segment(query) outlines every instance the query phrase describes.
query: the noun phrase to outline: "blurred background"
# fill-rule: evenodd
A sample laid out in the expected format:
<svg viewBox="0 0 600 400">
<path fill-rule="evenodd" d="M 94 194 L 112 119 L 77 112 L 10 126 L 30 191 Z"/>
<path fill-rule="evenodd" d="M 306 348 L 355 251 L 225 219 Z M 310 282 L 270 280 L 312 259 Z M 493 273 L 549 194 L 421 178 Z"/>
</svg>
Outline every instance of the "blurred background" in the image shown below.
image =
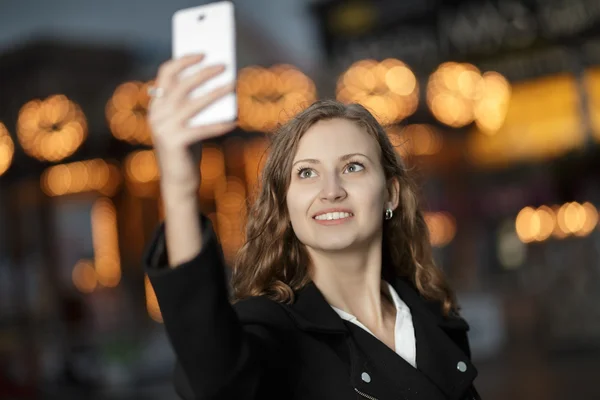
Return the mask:
<svg viewBox="0 0 600 400">
<path fill-rule="evenodd" d="M 484 399 L 600 399 L 600 232 L 598 221 L 600 197 L 600 0 L 375 0 L 369 1 L 237 0 L 240 130 L 205 146 L 201 167 L 204 183 L 199 194 L 204 212 L 213 219 L 229 262 L 243 241 L 241 221 L 247 197 L 252 195 L 271 131 L 318 97 L 363 103 L 375 113 L 422 184 L 427 220 L 437 259 L 457 290 L 464 315 L 471 325 L 470 338 L 479 374 L 475 383 Z M 159 178 L 146 121 L 147 89 L 160 64 L 171 56 L 171 16 L 176 10 L 206 3 L 198 0 L 103 0 L 0 0 L 0 399 L 177 399 L 171 381 L 174 358 L 164 331 L 155 297 L 141 267 L 142 252 L 162 216 L 158 185 Z"/>
</svg>

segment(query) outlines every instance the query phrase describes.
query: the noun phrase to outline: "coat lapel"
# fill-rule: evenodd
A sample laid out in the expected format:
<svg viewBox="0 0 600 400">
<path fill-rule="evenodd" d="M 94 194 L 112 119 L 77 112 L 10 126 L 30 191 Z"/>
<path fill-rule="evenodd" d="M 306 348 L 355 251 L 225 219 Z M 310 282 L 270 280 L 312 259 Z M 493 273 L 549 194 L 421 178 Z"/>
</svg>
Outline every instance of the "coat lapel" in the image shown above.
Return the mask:
<svg viewBox="0 0 600 400">
<path fill-rule="evenodd" d="M 394 287 L 400 296 L 410 308 L 415 329 L 417 357 L 417 367 L 450 399 L 460 399 L 471 385 L 478 372 L 471 362 L 468 348 L 461 348 L 453 338 L 457 338 L 459 343 L 464 336 L 463 344 L 467 347 L 466 333 L 468 329 L 467 323 L 461 317 L 445 317 L 436 303 L 428 302 L 420 296 L 411 284 L 400 278 L 396 280 Z"/>
<path fill-rule="evenodd" d="M 340 317 L 329 305 L 322 294 L 313 282 L 310 282 L 296 294 L 296 300 L 290 308 L 292 318 L 300 330 L 324 333 L 329 333 L 348 334 L 348 330 Z"/>
</svg>

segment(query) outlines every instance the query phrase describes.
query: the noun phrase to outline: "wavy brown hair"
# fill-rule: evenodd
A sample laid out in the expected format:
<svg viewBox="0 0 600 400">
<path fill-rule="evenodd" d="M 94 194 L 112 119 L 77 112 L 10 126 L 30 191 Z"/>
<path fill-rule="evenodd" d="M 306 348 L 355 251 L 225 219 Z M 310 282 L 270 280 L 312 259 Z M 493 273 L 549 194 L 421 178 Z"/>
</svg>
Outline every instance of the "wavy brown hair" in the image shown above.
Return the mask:
<svg viewBox="0 0 600 400">
<path fill-rule="evenodd" d="M 293 158 L 302 135 L 318 121 L 341 118 L 354 122 L 376 140 L 381 150 L 381 161 L 387 181 L 395 177 L 400 183 L 400 200 L 398 208 L 391 219 L 383 224 L 383 262 L 382 277 L 391 278 L 398 276 L 407 278 L 426 299 L 439 302 L 445 315 L 457 309 L 455 297 L 440 269 L 434 264 L 427 225 L 419 206 L 417 188 L 402 159 L 395 150 L 384 129 L 367 109 L 357 104 L 346 105 L 332 100 L 317 101 L 283 125 L 273 137 L 268 156 L 264 166 L 256 199 L 250 207 L 246 228 L 246 241 L 238 253 L 234 264 L 232 278 L 233 297 L 236 301 L 252 296 L 264 295 L 278 302 L 290 303 L 294 302 L 294 293 L 311 281 L 309 274 L 310 259 L 305 247 L 297 238 L 292 228 L 286 203 L 287 191 L 290 183 Z"/>
</svg>

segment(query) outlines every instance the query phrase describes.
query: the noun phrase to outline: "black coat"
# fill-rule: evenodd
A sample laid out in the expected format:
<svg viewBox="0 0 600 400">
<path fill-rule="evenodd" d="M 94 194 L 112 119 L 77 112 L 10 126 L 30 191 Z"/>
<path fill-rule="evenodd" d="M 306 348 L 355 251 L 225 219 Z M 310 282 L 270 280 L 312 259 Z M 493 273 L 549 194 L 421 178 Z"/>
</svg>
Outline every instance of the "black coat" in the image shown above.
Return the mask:
<svg viewBox="0 0 600 400">
<path fill-rule="evenodd" d="M 163 227 L 159 231 L 145 258 L 146 269 L 157 296 L 166 328 L 178 361 L 175 373 L 175 388 L 183 399 L 250 399 L 265 400 L 274 399 L 347 400 L 354 399 L 399 400 L 467 400 L 480 398 L 471 384 L 478 373 L 471 363 L 467 336 L 468 324 L 459 317 L 444 317 L 438 304 L 424 300 L 409 282 L 401 278 L 391 283 L 411 311 L 415 328 L 417 370 L 383 343 L 359 327 L 340 318 L 326 301 L 313 282 L 298 292 L 293 305 L 280 304 L 263 297 L 250 298 L 230 306 L 221 251 L 209 221 L 203 217 L 204 247 L 200 254 L 192 260 L 174 269 L 168 269 Z"/>
</svg>

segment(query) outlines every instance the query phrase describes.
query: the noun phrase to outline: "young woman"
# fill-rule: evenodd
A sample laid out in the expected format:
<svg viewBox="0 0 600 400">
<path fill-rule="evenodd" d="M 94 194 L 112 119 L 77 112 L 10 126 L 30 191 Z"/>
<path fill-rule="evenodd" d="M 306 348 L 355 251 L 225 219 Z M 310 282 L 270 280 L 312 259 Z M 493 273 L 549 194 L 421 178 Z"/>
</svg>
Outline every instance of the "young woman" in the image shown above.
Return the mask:
<svg viewBox="0 0 600 400">
<path fill-rule="evenodd" d="M 175 377 L 175 387 L 183 399 L 320 399 L 334 400 L 443 399 L 466 400 L 479 398 L 472 384 L 477 373 L 470 361 L 466 322 L 458 316 L 455 298 L 439 269 L 433 263 L 426 224 L 419 209 L 415 187 L 380 124 L 360 105 L 344 105 L 334 101 L 318 101 L 287 123 L 275 136 L 263 171 L 260 192 L 248 215 L 246 240 L 237 257 L 232 274 L 233 302 L 229 300 L 221 252 L 209 220 L 200 214 L 197 203 L 199 177 L 197 143 L 229 132 L 235 124 L 221 124 L 191 128 L 186 123 L 191 116 L 234 88 L 233 83 L 199 99 L 189 100 L 189 92 L 223 70 L 219 67 L 204 68 L 194 76 L 179 80 L 178 73 L 201 58 L 197 56 L 168 61 L 160 69 L 149 114 L 161 175 L 161 187 L 165 210 L 165 222 L 150 245 L 145 261 L 178 362 Z"/>
</svg>

